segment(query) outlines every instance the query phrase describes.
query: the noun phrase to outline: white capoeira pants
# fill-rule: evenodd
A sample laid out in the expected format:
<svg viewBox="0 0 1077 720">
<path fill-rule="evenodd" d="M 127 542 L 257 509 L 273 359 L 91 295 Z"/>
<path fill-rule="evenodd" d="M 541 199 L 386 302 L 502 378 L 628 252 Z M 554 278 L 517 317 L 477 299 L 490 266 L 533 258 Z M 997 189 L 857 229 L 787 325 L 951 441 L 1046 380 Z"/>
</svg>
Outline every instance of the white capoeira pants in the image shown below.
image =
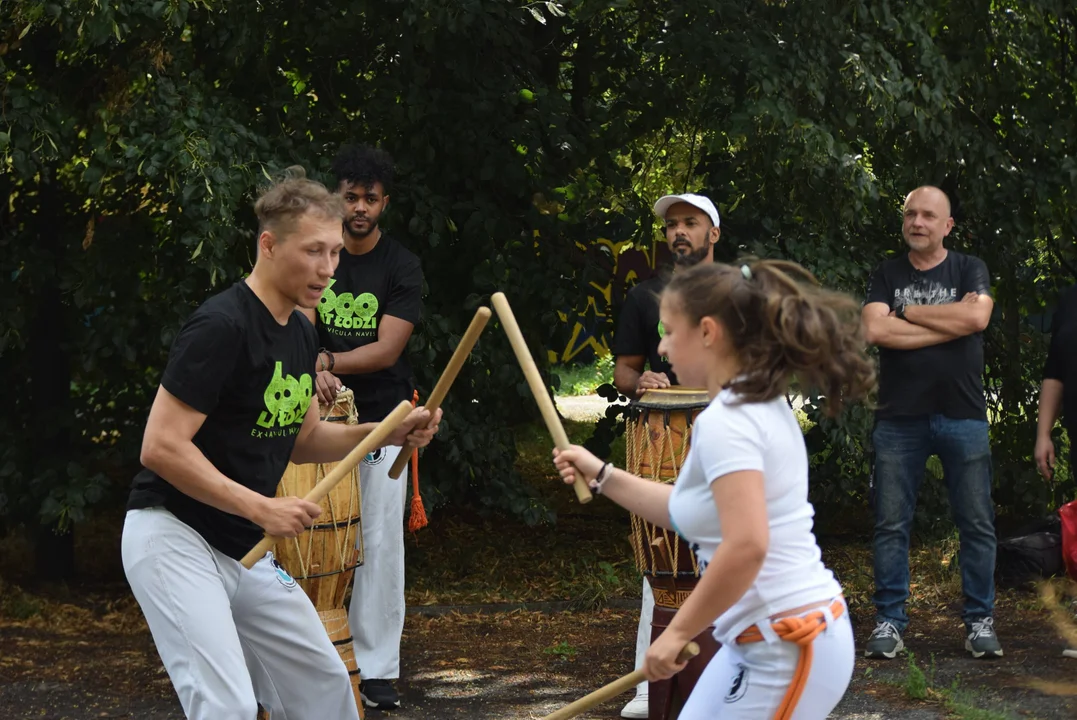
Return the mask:
<svg viewBox="0 0 1077 720">
<path fill-rule="evenodd" d="M 641 611 L 638 627 L 635 661 L 635 668 L 642 667 L 646 652 L 651 643 L 653 613 L 655 604 L 652 590 L 649 582 L 645 577 L 643 581 Z M 645 680 L 636 686 L 636 696 L 649 695 L 648 684 Z"/>
<path fill-rule="evenodd" d="M 401 450 L 400 446 L 388 446 L 368 455 L 359 467 L 362 498 L 362 517 L 364 552 L 364 564 L 356 569 L 349 609 L 349 622 L 353 638 L 354 650 L 361 677 L 365 679 L 397 679 L 400 675 L 400 647 L 405 615 L 404 584 L 404 515 L 409 477 L 407 467 L 397 480 L 388 477 L 389 470 Z"/>
<path fill-rule="evenodd" d="M 249 572 L 236 560 L 215 550 L 195 531 L 162 507 L 128 511 L 123 529 L 122 556 L 126 576 L 149 625 L 156 647 L 179 697 L 186 717 L 195 720 L 254 720 L 259 702 L 275 720 L 321 720 L 326 717 L 358 720 L 358 711 L 347 670 L 305 592 L 285 573 L 276 569 L 268 553 Z"/>
<path fill-rule="evenodd" d="M 800 655 L 800 647 L 792 642 L 780 640 L 772 631 L 771 637 L 762 642 L 747 644 L 724 644 L 708 664 L 679 715 L 680 720 L 752 720 L 775 717 L 790 686 Z M 841 700 L 851 680 L 855 657 L 853 632 L 847 611 L 836 619 L 813 641 L 813 658 L 806 686 L 791 716 L 792 720 L 824 720 Z"/>
</svg>

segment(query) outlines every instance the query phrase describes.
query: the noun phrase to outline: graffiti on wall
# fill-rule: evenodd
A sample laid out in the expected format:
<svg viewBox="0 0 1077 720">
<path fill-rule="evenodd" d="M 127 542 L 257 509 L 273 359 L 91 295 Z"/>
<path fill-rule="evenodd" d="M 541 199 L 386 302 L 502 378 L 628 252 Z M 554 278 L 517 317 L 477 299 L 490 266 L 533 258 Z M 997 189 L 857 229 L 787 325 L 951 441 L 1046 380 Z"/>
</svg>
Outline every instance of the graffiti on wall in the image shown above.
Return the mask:
<svg viewBox="0 0 1077 720">
<path fill-rule="evenodd" d="M 607 248 L 613 264 L 605 285 L 593 281 L 588 287 L 586 296 L 573 310 L 559 312 L 561 322 L 572 325 L 568 340 L 562 349 L 549 351 L 550 364 L 565 364 L 588 363 L 609 354 L 615 327 L 615 312 L 620 306 L 627 291 L 636 284 L 652 277 L 658 265 L 668 259 L 669 253 L 666 243 L 656 242 L 652 247 L 640 248 L 629 241 L 617 242 L 600 237 L 594 244 Z"/>
</svg>

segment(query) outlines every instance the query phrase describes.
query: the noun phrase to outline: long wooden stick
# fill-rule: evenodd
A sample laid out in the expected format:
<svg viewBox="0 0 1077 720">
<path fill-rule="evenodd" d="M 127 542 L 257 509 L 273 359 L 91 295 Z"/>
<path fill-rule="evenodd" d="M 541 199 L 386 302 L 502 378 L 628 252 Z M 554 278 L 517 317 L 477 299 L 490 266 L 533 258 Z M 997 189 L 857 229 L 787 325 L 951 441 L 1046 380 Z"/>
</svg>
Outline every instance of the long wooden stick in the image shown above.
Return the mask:
<svg viewBox="0 0 1077 720">
<path fill-rule="evenodd" d="M 485 327 L 492 314 L 488 307 L 483 306 L 478 308 L 469 326 L 461 339 L 441 376 L 424 405 L 432 414 L 439 408 L 467 358 Z M 389 471 L 389 478 L 396 479 L 401 475 L 411 456 L 414 447 L 406 443 Z"/>
<path fill-rule="evenodd" d="M 318 503 L 372 451 L 383 445 L 388 436 L 400 426 L 412 409 L 409 402 L 403 401 L 382 420 L 362 441 L 319 482 L 308 492 L 304 499 L 310 502 Z M 268 534 L 240 561 L 248 570 L 269 551 L 281 539 Z"/>
<path fill-rule="evenodd" d="M 491 302 L 497 312 L 512 347 L 556 447 L 560 450 L 569 448 L 569 442 L 546 386 L 531 355 L 506 297 L 502 292 L 492 294 Z M 577 469 L 573 486 L 580 504 L 589 503 L 594 498 L 581 475 Z"/>
<path fill-rule="evenodd" d="M 635 670 L 580 699 L 546 716 L 541 720 L 568 720 L 593 707 L 633 688 L 647 679 L 641 670 Z M 678 662 L 686 662 L 700 653 L 700 647 L 694 641 L 687 644 L 678 657 Z"/>
</svg>

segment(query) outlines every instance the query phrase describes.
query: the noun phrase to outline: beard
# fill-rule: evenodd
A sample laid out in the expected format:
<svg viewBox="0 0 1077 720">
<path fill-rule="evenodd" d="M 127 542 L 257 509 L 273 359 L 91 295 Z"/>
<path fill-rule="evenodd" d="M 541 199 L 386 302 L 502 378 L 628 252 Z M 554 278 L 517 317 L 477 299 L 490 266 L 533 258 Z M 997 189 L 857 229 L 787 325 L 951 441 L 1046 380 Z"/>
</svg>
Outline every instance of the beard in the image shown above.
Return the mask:
<svg viewBox="0 0 1077 720">
<path fill-rule="evenodd" d="M 674 265 L 678 268 L 686 269 L 694 266 L 705 260 L 708 254 L 709 248 L 705 245 L 697 249 L 690 249 L 685 252 L 673 252 L 673 259 Z"/>
<path fill-rule="evenodd" d="M 344 230 L 349 236 L 356 240 L 362 240 L 366 238 L 378 228 L 378 219 L 373 220 L 367 219 L 368 225 L 364 230 L 360 231 L 353 228 L 351 219 L 343 224 Z"/>
</svg>

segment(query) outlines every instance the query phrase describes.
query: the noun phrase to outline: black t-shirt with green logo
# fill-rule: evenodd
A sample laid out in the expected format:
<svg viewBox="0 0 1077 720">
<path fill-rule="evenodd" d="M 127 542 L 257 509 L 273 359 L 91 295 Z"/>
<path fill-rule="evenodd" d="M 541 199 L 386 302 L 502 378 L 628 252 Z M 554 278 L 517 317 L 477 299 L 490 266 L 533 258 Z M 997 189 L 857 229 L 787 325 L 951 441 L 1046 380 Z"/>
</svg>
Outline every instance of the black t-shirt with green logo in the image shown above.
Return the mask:
<svg viewBox="0 0 1077 720">
<path fill-rule="evenodd" d="M 673 386 L 678 383 L 667 360 L 658 353 L 658 348 L 663 332 L 659 317 L 659 298 L 669 280 L 663 276 L 657 276 L 636 285 L 628 292 L 620 312 L 612 350 L 614 356 L 645 356 L 650 370 L 657 373 L 665 373 Z"/>
<path fill-rule="evenodd" d="M 282 327 L 243 280 L 206 301 L 187 321 L 173 343 L 161 383 L 169 393 L 207 417 L 192 440 L 211 463 L 228 478 L 268 497 L 273 497 L 290 458 L 299 431 L 312 398 L 317 346 L 313 327 L 297 310 Z M 264 531 L 249 520 L 218 510 L 190 497 L 147 468 L 135 477 L 127 507 L 133 509 L 163 506 L 202 535 L 210 545 L 227 555 L 240 560 L 261 538 Z"/>
<path fill-rule="evenodd" d="M 377 342 L 382 317 L 388 315 L 416 325 L 421 318 L 423 277 L 419 259 L 387 234 L 383 233 L 372 251 L 362 255 L 353 255 L 343 250 L 334 277 L 325 291 L 318 309 L 318 338 L 323 347 L 334 353 L 342 353 Z M 338 375 L 344 386 L 353 390 L 359 422 L 381 421 L 401 400 L 411 400 L 413 389 L 412 369 L 404 352 L 393 364 L 385 369 L 362 375 Z"/>
</svg>

